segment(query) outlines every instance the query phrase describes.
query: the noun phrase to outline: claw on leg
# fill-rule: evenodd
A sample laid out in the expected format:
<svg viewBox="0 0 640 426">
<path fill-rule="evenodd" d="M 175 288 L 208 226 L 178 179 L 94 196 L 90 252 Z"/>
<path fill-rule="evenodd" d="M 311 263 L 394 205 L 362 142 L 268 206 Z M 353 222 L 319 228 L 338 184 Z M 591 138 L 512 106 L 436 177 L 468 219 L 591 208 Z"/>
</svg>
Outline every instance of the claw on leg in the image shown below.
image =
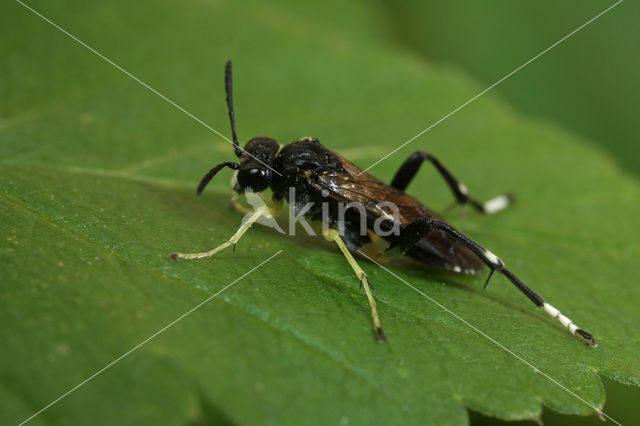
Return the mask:
<svg viewBox="0 0 640 426">
<path fill-rule="evenodd" d="M 172 260 L 184 260 L 204 258 L 208 258 L 222 250 L 230 246 L 235 246 L 236 244 L 247 230 L 262 216 L 266 216 L 270 215 L 268 207 L 265 205 L 257 209 L 244 219 L 242 224 L 236 233 L 226 242 L 212 250 L 204 252 L 187 254 L 179 253 L 175 253 L 170 256 Z"/>
<path fill-rule="evenodd" d="M 339 247 L 354 271 L 360 280 L 361 287 L 364 287 L 371 309 L 377 341 L 381 342 L 387 340 L 382 329 L 376 303 L 371 291 L 371 286 L 366 278 L 366 274 L 360 267 L 348 249 L 340 236 L 338 230 L 330 229 L 324 235 L 326 240 L 335 242 Z"/>
</svg>

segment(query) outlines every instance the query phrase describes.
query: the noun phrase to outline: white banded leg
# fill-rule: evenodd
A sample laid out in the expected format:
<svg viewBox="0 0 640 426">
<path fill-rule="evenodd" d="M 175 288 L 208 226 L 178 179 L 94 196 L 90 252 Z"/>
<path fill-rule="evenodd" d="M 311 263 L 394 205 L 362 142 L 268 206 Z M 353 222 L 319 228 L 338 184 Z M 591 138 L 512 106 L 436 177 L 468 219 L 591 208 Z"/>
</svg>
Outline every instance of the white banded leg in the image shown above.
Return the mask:
<svg viewBox="0 0 640 426">
<path fill-rule="evenodd" d="M 577 327 L 568 317 L 564 315 L 557 309 L 548 303 L 544 302 L 544 300 L 527 287 L 518 279 L 512 274 L 504 268 L 504 262 L 491 252 L 485 249 L 484 248 L 483 258 L 492 265 L 497 270 L 502 269 L 502 272 L 524 293 L 538 306 L 542 307 L 551 317 L 558 320 L 564 327 L 568 329 L 571 334 L 575 336 L 577 334 L 584 338 L 587 344 L 593 347 L 597 347 L 594 337 L 589 333 Z M 490 272 L 493 273 L 494 269 Z"/>
<path fill-rule="evenodd" d="M 454 177 L 452 173 L 435 157 L 429 153 L 421 151 L 416 151 L 408 157 L 396 173 L 391 183 L 392 187 L 405 191 L 407 187 L 413 179 L 424 161 L 429 161 L 438 171 L 444 179 L 456 198 L 456 203 L 462 206 L 463 221 L 465 212 L 464 207 L 466 204 L 470 204 L 477 210 L 483 213 L 492 214 L 502 210 L 509 206 L 513 200 L 513 197 L 509 195 L 501 195 L 493 198 L 483 203 L 479 202 L 470 196 L 469 192 L 465 184 Z"/>
<path fill-rule="evenodd" d="M 593 336 L 577 327 L 569 318 L 562 314 L 558 309 L 547 303 L 539 296 L 527 287 L 518 279 L 512 274 L 504 268 L 504 262 L 491 252 L 483 248 L 482 258 L 492 266 L 491 274 L 495 270 L 502 270 L 503 273 L 524 293 L 538 306 L 542 307 L 552 318 L 556 319 L 574 335 L 578 334 L 585 339 L 587 344 L 593 347 L 598 347 Z"/>
<path fill-rule="evenodd" d="M 437 219 L 431 218 L 419 219 L 403 228 L 397 241 L 393 243 L 392 247 L 397 246 L 404 251 L 411 247 L 418 241 L 435 229 L 443 231 L 455 238 L 458 242 L 466 247 L 481 259 L 491 270 L 485 286 L 495 270 L 502 274 L 537 306 L 542 308 L 554 318 L 555 318 L 574 335 L 578 335 L 584 339 L 589 346 L 596 347 L 597 345 L 593 335 L 577 327 L 570 319 L 563 315 L 555 308 L 547 303 L 537 294 L 506 268 L 503 261 L 490 251 L 484 248 L 448 224 Z"/>
<path fill-rule="evenodd" d="M 250 216 L 246 217 L 242 224 L 236 233 L 226 242 L 212 250 L 206 252 L 187 254 L 179 253 L 175 253 L 170 256 L 172 260 L 207 258 L 212 256 L 225 248 L 235 245 L 246 231 L 262 216 L 271 217 L 269 209 L 265 204 L 255 210 Z"/>
<path fill-rule="evenodd" d="M 545 311 L 551 316 L 556 319 L 574 335 L 578 334 L 586 339 L 588 344 L 593 347 L 598 347 L 593 336 L 577 327 L 569 318 L 564 315 L 557 309 L 548 303 L 544 302 L 542 306 Z"/>
<path fill-rule="evenodd" d="M 335 242 L 339 247 L 354 271 L 360 280 L 368 298 L 371 308 L 374 325 L 376 332 L 376 336 L 377 340 L 382 341 L 387 340 L 383 332 L 377 310 L 376 303 L 374 299 L 368 282 L 366 278 L 366 273 L 361 268 L 353 257 L 340 236 L 338 231 L 333 229 L 328 229 L 324 235 L 326 240 Z"/>
</svg>

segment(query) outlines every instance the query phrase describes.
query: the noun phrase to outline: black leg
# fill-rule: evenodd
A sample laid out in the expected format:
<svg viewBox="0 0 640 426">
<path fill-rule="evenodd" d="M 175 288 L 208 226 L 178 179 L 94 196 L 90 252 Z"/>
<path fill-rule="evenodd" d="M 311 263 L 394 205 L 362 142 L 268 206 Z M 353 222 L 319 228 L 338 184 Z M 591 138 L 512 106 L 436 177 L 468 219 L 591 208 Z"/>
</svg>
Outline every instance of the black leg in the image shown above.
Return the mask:
<svg viewBox="0 0 640 426">
<path fill-rule="evenodd" d="M 429 153 L 421 151 L 416 151 L 407 159 L 396 173 L 391 183 L 391 187 L 404 191 L 414 177 L 425 160 L 431 162 L 443 177 L 452 191 L 458 203 L 462 205 L 469 203 L 477 210 L 483 213 L 494 213 L 503 209 L 509 205 L 513 199 L 511 195 L 502 195 L 494 198 L 484 203 L 481 203 L 469 196 L 466 186 L 455 178 L 440 162 L 439 160 Z"/>
<path fill-rule="evenodd" d="M 398 247 L 404 252 L 410 248 L 427 235 L 434 230 L 440 230 L 452 236 L 461 244 L 470 250 L 477 256 L 493 271 L 499 271 L 508 279 L 537 306 L 543 308 L 549 315 L 558 320 L 574 335 L 578 334 L 585 339 L 590 346 L 597 346 L 594 337 L 589 333 L 578 328 L 572 321 L 551 305 L 547 303 L 538 295 L 508 270 L 505 267 L 504 262 L 491 252 L 487 250 L 448 224 L 439 220 L 431 218 L 422 218 L 404 227 L 390 248 Z"/>
</svg>

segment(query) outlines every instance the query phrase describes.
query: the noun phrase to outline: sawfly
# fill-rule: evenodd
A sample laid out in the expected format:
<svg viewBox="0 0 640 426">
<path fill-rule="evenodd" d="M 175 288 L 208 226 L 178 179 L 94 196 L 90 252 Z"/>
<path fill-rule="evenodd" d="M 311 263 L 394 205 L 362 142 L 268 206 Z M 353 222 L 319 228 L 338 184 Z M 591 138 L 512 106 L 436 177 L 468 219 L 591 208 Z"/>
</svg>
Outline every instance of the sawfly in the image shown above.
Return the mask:
<svg viewBox="0 0 640 426">
<path fill-rule="evenodd" d="M 479 212 L 489 214 L 501 210 L 510 204 L 511 196 L 502 195 L 482 203 L 471 197 L 465 185 L 456 179 L 441 162 L 429 153 L 418 151 L 409 156 L 396 173 L 390 184 L 386 184 L 339 155 L 323 146 L 317 138 L 305 137 L 283 146 L 270 137 L 254 137 L 241 149 L 237 137 L 232 96 L 232 70 L 230 60 L 225 69 L 225 89 L 235 154 L 240 162 L 224 162 L 213 167 L 201 180 L 197 189 L 198 196 L 214 176 L 225 167 L 233 170 L 232 187 L 236 194 L 256 194 L 271 189 L 266 203 L 248 212 L 239 230 L 224 244 L 207 252 L 188 254 L 176 253 L 170 256 L 173 260 L 207 258 L 225 248 L 234 246 L 251 225 L 262 218 L 274 218 L 286 199 L 291 210 L 308 220 L 323 223 L 323 237 L 337 244 L 357 276 L 367 296 L 371 308 L 376 338 L 381 341 L 385 339 L 375 301 L 365 273 L 350 252 L 359 251 L 374 259 L 382 259 L 383 255 L 398 252 L 425 264 L 465 274 L 477 274 L 486 266 L 490 271 L 487 283 L 495 271 L 500 272 L 537 306 L 556 319 L 574 335 L 581 336 L 589 346 L 597 346 L 593 335 L 579 328 L 568 318 L 528 287 L 507 268 L 501 259 L 447 223 L 436 213 L 405 192 L 424 161 L 431 163 L 442 176 L 460 205 L 470 205 Z M 233 206 L 243 209 L 237 202 L 233 201 Z"/>
</svg>

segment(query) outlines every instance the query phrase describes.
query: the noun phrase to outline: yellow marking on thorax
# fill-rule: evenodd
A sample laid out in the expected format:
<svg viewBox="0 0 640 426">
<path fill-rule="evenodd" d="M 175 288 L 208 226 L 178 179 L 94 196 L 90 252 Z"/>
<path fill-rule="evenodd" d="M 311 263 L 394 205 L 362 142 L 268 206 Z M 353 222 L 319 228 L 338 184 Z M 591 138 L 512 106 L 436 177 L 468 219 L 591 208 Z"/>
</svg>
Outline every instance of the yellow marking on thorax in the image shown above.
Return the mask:
<svg viewBox="0 0 640 426">
<path fill-rule="evenodd" d="M 311 174 L 311 170 L 306 170 L 306 171 L 300 174 L 300 176 L 308 180 L 310 179 Z"/>
</svg>

